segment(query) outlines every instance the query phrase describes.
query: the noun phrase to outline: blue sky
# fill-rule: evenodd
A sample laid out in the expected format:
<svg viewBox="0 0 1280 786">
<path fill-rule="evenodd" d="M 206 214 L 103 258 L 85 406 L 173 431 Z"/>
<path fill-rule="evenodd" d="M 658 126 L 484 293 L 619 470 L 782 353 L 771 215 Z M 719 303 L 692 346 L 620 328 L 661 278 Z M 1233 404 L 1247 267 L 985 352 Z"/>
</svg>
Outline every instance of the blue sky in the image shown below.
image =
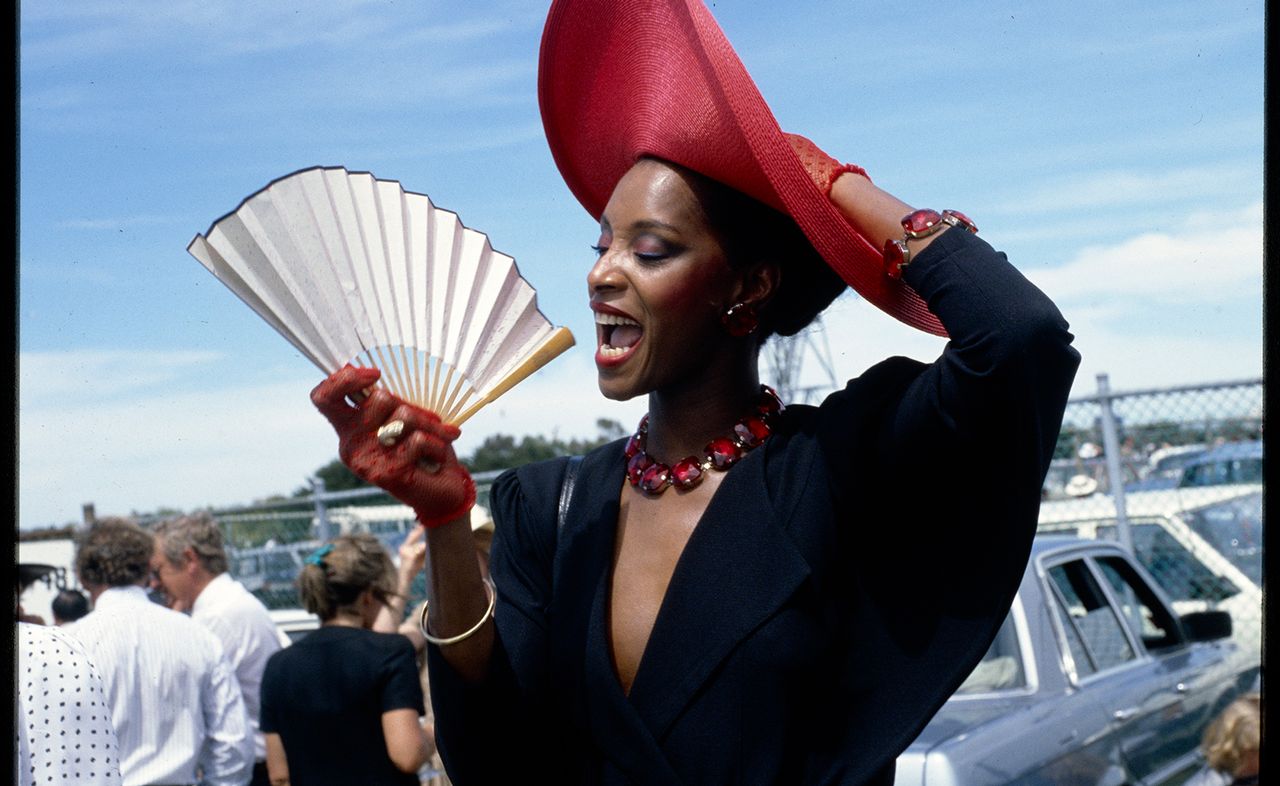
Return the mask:
<svg viewBox="0 0 1280 786">
<path fill-rule="evenodd" d="M 365 170 L 431 196 L 516 259 L 549 318 L 574 330 L 580 345 L 468 423 L 458 449 L 465 454 L 490 432 L 592 436 L 596 417 L 637 421 L 645 402 L 608 403 L 596 392 L 584 281 L 596 229 L 560 180 L 543 138 L 535 93 L 537 53 L 546 4 L 530 2 L 278 2 L 72 0 L 20 5 L 19 527 L 28 528 L 74 521 L 88 501 L 102 514 L 238 504 L 300 487 L 312 471 L 336 457 L 336 440 L 306 397 L 320 373 L 184 252 L 193 235 L 275 177 L 316 164 Z M 759 0 L 722 0 L 711 7 L 785 129 L 808 135 L 835 156 L 864 165 L 876 182 L 912 204 L 964 210 L 988 238 L 1059 303 L 1085 356 L 1075 393 L 1092 392 L 1102 371 L 1116 390 L 1255 377 L 1262 374 L 1263 3 L 1179 2 L 1157 4 L 956 2 L 920 15 L 915 4 L 821 0 L 787 5 Z M 846 379 L 889 354 L 936 357 L 942 341 L 903 328 L 861 300 L 839 299 L 823 321 L 838 376 Z"/>
</svg>

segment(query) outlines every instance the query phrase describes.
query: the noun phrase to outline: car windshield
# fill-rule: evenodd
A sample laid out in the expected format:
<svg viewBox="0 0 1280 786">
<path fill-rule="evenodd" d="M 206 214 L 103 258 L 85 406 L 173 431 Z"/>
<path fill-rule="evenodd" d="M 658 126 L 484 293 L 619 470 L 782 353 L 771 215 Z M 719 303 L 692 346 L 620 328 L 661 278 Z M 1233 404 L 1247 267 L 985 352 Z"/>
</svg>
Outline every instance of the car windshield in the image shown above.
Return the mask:
<svg viewBox="0 0 1280 786">
<path fill-rule="evenodd" d="M 1198 559 L 1163 527 L 1155 522 L 1132 522 L 1130 529 L 1135 556 L 1174 601 L 1193 600 L 1221 601 L 1242 591 L 1228 579 L 1214 574 L 1202 561 Z M 1098 537 L 1104 539 L 1117 538 L 1115 525 L 1098 526 Z"/>
<path fill-rule="evenodd" d="M 1152 474 L 1163 475 L 1176 472 L 1179 476 L 1184 467 L 1201 456 L 1205 452 L 1205 448 L 1197 448 L 1167 455 L 1154 462 Z"/>
<path fill-rule="evenodd" d="M 955 695 L 967 695 L 1008 690 L 1025 686 L 1025 675 L 1023 670 L 1021 654 L 1011 613 L 1005 619 L 995 639 L 979 664 L 957 690 Z"/>
<path fill-rule="evenodd" d="M 1256 584 L 1261 585 L 1263 524 L 1262 493 L 1260 492 L 1219 503 L 1191 512 L 1185 516 L 1188 525 L 1199 535 L 1212 545 Z"/>
</svg>

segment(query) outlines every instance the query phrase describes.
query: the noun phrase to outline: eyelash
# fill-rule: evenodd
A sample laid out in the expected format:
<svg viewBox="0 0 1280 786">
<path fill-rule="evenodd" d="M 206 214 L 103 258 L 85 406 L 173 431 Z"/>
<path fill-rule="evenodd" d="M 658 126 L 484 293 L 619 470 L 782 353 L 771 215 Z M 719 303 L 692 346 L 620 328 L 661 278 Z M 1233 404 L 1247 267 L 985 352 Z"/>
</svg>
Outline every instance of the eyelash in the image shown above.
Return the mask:
<svg viewBox="0 0 1280 786">
<path fill-rule="evenodd" d="M 662 253 L 651 253 L 647 254 L 638 252 L 634 254 L 642 263 L 654 263 L 659 262 L 667 258 L 670 254 Z M 590 247 L 597 257 L 599 257 L 609 250 L 609 246 L 597 245 L 591 245 Z"/>
</svg>

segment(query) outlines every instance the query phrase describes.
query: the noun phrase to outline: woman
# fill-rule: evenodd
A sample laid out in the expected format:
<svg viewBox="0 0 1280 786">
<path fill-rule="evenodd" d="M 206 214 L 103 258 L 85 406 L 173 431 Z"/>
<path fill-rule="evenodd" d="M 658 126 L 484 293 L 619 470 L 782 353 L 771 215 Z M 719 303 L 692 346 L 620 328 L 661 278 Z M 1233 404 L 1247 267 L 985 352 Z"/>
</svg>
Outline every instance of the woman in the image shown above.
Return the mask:
<svg viewBox="0 0 1280 786">
<path fill-rule="evenodd" d="M 397 584 L 396 594 L 383 608 L 374 623 L 372 630 L 390 633 L 395 632 L 407 637 L 414 647 L 426 708 L 422 722 L 423 729 L 431 743 L 432 754 L 428 768 L 419 772 L 428 776 L 422 782 L 423 786 L 449 786 L 436 750 L 434 742 L 434 717 L 430 703 L 429 678 L 425 660 L 426 641 L 420 623 L 427 605 L 423 600 L 406 618 L 405 609 L 413 581 L 424 570 L 426 559 L 426 547 L 423 528 L 417 527 L 408 534 L 398 549 Z M 485 508 L 477 505 L 471 509 L 471 526 L 475 542 L 475 554 L 483 577 L 488 579 L 488 562 L 493 533 L 493 522 Z"/>
<path fill-rule="evenodd" d="M 558 2 L 551 9 L 542 45 L 540 100 L 549 141 L 565 181 L 601 225 L 587 289 L 596 320 L 598 385 L 609 399 L 648 396 L 649 412 L 633 437 L 588 453 L 579 466 L 562 459 L 508 471 L 492 486 L 494 594 L 475 568 L 466 518 L 475 490 L 450 446 L 459 431 L 375 388 L 376 371 L 345 368 L 321 384 L 311 397 L 339 433 L 340 455 L 354 471 L 412 505 L 428 532 L 428 655 L 440 750 L 455 783 L 501 783 L 536 774 L 561 783 L 892 783 L 894 759 L 980 659 L 1008 610 L 1027 559 L 1044 477 L 1078 359 L 1061 315 L 957 214 L 916 210 L 873 185 L 858 167 L 839 164 L 803 138 L 782 134 L 704 6 L 694 0 Z M 896 357 L 869 370 L 817 407 L 784 407 L 758 384 L 757 357 L 765 337 L 799 332 L 847 283 L 871 302 L 911 325 L 951 335 L 946 351 L 931 365 Z"/>
<path fill-rule="evenodd" d="M 266 738 L 268 771 L 272 784 L 302 786 L 313 784 L 418 784 L 416 774 L 434 750 L 418 719 L 424 712 L 413 647 L 406 637 L 370 630 L 394 588 L 394 569 L 385 548 L 371 535 L 360 533 L 337 537 L 307 558 L 297 581 L 303 607 L 320 617 L 322 626 L 297 643 L 274 654 L 267 663 L 262 686 L 261 726 Z"/>
<path fill-rule="evenodd" d="M 1202 740 L 1201 749 L 1206 761 L 1206 767 L 1187 782 L 1188 786 L 1249 786 L 1260 783 L 1261 709 L 1260 693 L 1252 692 L 1242 695 L 1225 708 L 1206 728 Z"/>
</svg>

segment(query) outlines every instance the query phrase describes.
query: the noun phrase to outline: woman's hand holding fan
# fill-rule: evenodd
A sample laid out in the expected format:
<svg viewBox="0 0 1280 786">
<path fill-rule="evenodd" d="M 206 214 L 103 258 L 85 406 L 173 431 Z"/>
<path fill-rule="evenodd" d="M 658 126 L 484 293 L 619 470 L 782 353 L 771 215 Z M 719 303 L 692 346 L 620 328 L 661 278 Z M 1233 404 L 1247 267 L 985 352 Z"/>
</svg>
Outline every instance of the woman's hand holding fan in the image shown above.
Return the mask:
<svg viewBox="0 0 1280 786">
<path fill-rule="evenodd" d="M 378 369 L 347 365 L 312 390 L 311 400 L 333 426 L 339 437 L 339 457 L 361 479 L 381 487 L 414 510 L 418 520 L 428 529 L 467 516 L 476 499 L 476 489 L 470 474 L 458 461 L 452 445 L 461 432 L 457 427 L 443 422 L 435 413 L 406 403 L 380 386 L 374 387 L 380 375 Z"/>
</svg>

